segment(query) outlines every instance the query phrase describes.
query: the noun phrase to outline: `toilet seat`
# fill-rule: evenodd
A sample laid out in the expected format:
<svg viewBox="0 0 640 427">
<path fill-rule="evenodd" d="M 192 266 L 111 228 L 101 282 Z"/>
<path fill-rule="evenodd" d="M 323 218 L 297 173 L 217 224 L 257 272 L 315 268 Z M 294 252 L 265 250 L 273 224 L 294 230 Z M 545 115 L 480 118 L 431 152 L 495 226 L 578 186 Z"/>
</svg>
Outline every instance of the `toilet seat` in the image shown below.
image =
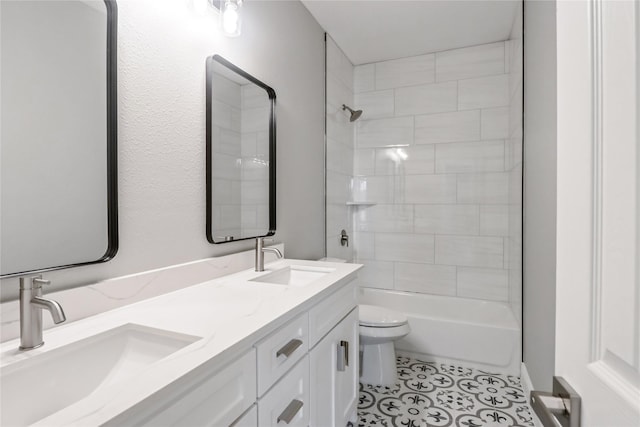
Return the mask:
<svg viewBox="0 0 640 427">
<path fill-rule="evenodd" d="M 408 319 L 404 314 L 378 306 L 359 304 L 359 322 L 361 326 L 373 328 L 392 328 L 408 324 Z"/>
</svg>

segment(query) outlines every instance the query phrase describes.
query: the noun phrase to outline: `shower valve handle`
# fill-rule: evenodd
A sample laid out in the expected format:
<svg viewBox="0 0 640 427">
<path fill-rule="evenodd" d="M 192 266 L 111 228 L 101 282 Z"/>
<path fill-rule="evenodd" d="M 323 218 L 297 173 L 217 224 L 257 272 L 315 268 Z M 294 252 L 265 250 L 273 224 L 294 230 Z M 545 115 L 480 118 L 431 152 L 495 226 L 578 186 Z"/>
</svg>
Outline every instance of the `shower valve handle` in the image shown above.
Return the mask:
<svg viewBox="0 0 640 427">
<path fill-rule="evenodd" d="M 349 237 L 346 231 L 345 229 L 341 230 L 340 241 L 341 246 L 349 246 Z"/>
</svg>

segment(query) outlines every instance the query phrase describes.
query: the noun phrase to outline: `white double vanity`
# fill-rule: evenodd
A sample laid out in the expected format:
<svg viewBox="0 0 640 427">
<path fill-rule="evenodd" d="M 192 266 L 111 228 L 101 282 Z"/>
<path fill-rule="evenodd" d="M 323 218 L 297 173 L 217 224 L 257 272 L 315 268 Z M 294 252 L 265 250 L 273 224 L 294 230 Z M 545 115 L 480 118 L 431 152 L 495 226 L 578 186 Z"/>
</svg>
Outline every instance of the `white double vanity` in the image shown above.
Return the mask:
<svg viewBox="0 0 640 427">
<path fill-rule="evenodd" d="M 26 352 L 18 351 L 19 339 L 2 343 L 2 426 L 31 425 L 54 426 L 91 425 L 274 426 L 344 426 L 355 417 L 358 392 L 358 316 L 354 281 L 359 265 L 283 259 L 267 265 L 264 272 L 246 270 L 125 306 L 45 331 L 43 347 Z"/>
</svg>

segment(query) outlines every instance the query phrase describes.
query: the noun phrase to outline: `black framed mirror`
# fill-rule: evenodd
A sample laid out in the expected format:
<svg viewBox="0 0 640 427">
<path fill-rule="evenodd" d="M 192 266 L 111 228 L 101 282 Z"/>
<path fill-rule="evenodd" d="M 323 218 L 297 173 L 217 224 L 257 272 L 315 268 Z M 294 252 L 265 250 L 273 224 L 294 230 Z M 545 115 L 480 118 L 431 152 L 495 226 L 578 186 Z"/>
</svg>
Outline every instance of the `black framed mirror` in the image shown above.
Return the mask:
<svg viewBox="0 0 640 427">
<path fill-rule="evenodd" d="M 275 186 L 276 169 L 275 158 L 276 149 L 275 134 L 275 90 L 220 56 L 215 55 L 208 58 L 206 64 L 206 165 L 207 195 L 206 199 L 207 217 L 206 230 L 208 242 L 216 244 L 273 235 L 276 229 Z"/>
<path fill-rule="evenodd" d="M 0 278 L 104 262 L 114 257 L 118 249 L 117 182 L 117 6 L 115 0 L 84 0 L 76 1 L 49 0 L 45 1 L 0 1 L 0 47 L 2 58 L 0 115 L 1 119 L 0 158 Z"/>
</svg>

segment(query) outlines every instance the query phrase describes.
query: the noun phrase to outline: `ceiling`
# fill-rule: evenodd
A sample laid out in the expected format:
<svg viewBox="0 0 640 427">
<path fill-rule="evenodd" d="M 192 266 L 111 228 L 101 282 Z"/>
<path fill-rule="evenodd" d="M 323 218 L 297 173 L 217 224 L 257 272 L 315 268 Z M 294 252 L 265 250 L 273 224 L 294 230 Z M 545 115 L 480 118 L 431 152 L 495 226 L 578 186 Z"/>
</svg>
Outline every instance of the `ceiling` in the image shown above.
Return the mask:
<svg viewBox="0 0 640 427">
<path fill-rule="evenodd" d="M 423 54 L 455 48 L 507 40 L 520 0 L 423 0 L 419 1 L 397 0 L 301 0 L 319 23 L 341 48 L 350 60 L 356 65 Z"/>
</svg>

